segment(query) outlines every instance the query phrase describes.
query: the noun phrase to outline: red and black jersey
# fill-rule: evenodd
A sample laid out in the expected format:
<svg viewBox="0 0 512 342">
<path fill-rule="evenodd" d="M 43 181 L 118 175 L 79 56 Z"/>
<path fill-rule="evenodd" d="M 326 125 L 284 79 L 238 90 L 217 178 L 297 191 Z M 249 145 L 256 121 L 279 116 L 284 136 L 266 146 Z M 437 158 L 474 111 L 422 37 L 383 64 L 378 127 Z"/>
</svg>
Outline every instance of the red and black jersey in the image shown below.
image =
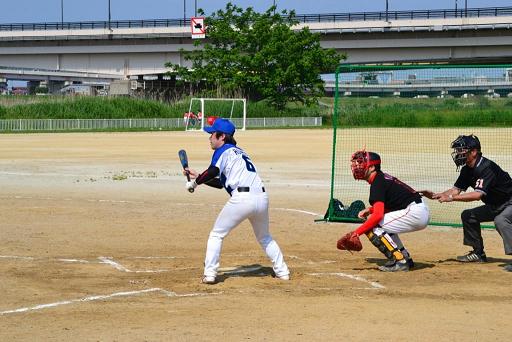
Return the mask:
<svg viewBox="0 0 512 342">
<path fill-rule="evenodd" d="M 499 205 L 504 203 L 512 197 L 512 180 L 509 174 L 503 170 L 494 162 L 484 157 L 480 157 L 477 161 L 474 168 L 471 168 L 466 165 L 462 168 L 459 176 L 454 186 L 461 190 L 466 191 L 468 187 L 473 187 L 475 191 L 483 193 L 482 200 L 484 203 L 494 205 Z"/>
<path fill-rule="evenodd" d="M 421 196 L 412 188 L 396 178 L 381 171 L 377 171 L 377 173 L 371 184 L 369 201 L 372 206 L 376 202 L 384 202 L 385 212 L 389 212 L 404 209 L 411 203 L 416 201 L 417 202 L 421 201 Z"/>
</svg>

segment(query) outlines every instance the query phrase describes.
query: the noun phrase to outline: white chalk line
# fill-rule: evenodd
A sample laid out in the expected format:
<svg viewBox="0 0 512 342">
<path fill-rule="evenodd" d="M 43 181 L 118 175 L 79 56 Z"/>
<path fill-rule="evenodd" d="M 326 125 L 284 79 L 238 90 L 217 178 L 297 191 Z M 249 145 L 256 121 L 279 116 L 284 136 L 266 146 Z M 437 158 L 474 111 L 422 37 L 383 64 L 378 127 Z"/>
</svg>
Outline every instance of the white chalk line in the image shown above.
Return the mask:
<svg viewBox="0 0 512 342">
<path fill-rule="evenodd" d="M 303 213 L 308 215 L 317 216 L 321 216 L 320 214 L 308 211 L 296 209 L 286 208 L 271 208 L 271 210 L 274 210 L 289 211 Z"/>
<path fill-rule="evenodd" d="M 28 196 L 23 196 L 18 195 L 14 196 L 0 196 L 0 198 L 5 199 L 9 199 L 30 200 L 34 200 L 57 201 L 82 201 L 98 203 L 110 203 L 131 204 L 143 204 L 146 202 L 140 201 L 119 200 L 105 199 L 87 199 L 65 198 L 46 197 Z"/>
<path fill-rule="evenodd" d="M 119 271 L 129 273 L 159 273 L 172 271 L 176 271 L 198 269 L 198 267 L 185 267 L 169 269 L 143 270 L 133 270 L 129 269 L 118 262 L 111 257 L 105 257 L 101 256 L 96 259 L 100 261 L 92 261 L 81 259 L 69 258 L 65 258 L 49 259 L 52 260 L 64 263 L 94 264 L 105 264 L 110 266 Z M 20 256 L 8 255 L 0 255 L 0 259 L 28 260 L 34 261 L 41 260 L 49 260 L 45 258 L 38 259 L 33 257 Z M 144 260 L 149 259 L 164 259 L 168 260 L 177 259 L 183 259 L 184 257 L 171 256 L 165 257 L 160 256 L 156 257 L 146 256 L 148 257 L 128 257 L 128 259 L 140 259 Z"/>
<path fill-rule="evenodd" d="M 183 259 L 186 257 L 170 256 L 149 256 L 143 257 L 139 256 L 135 256 L 133 257 L 126 257 L 126 259 Z"/>
<path fill-rule="evenodd" d="M 107 264 L 120 271 L 130 273 L 159 273 L 166 272 L 170 271 L 168 269 L 150 270 L 136 270 L 134 271 L 129 269 L 117 262 L 112 259 L 114 258 L 106 257 L 98 257 L 98 258 L 101 262 L 102 263 Z"/>
<path fill-rule="evenodd" d="M 57 261 L 58 261 L 66 263 L 91 263 L 87 260 L 77 259 L 68 259 L 62 258 L 64 259 L 57 259 Z"/>
<path fill-rule="evenodd" d="M 318 276 L 334 276 L 343 277 L 351 279 L 358 281 L 365 282 L 371 285 L 373 288 L 378 289 L 385 289 L 386 287 L 376 282 L 370 281 L 360 276 L 343 273 L 309 273 L 309 275 Z"/>
<path fill-rule="evenodd" d="M 147 202 L 141 201 L 120 200 L 102 199 L 81 199 L 65 198 L 43 197 L 21 196 L 0 196 L 0 198 L 7 199 L 24 199 L 22 200 L 30 199 L 37 200 L 60 201 L 83 201 L 97 203 L 103 203 L 126 204 L 144 204 Z M 309 211 L 299 209 L 287 208 L 270 208 L 270 210 L 288 211 L 301 213 L 313 216 L 323 216 L 320 214 Z M 223 205 L 212 204 L 202 203 L 173 203 L 173 205 L 182 206 L 192 207 L 197 206 L 201 206 L 222 207 Z"/>
<path fill-rule="evenodd" d="M 307 264 L 313 265 L 320 264 L 330 264 L 338 262 L 334 260 L 327 260 L 317 261 L 307 260 L 298 256 L 292 255 L 287 255 L 289 256 L 285 256 L 285 258 L 299 260 L 305 260 L 303 261 Z"/>
<path fill-rule="evenodd" d="M 34 260 L 34 258 L 32 257 L 18 256 L 4 255 L 0 255 L 0 258 L 3 259 L 12 259 L 29 260 Z"/>
<path fill-rule="evenodd" d="M 160 288 L 150 288 L 145 290 L 132 291 L 118 292 L 107 295 L 97 295 L 91 296 L 75 299 L 68 300 L 45 304 L 42 304 L 30 307 L 24 307 L 16 309 L 3 311 L 0 312 L 0 316 L 11 314 L 40 310 L 65 305 L 76 303 L 80 303 L 96 301 L 101 300 L 106 300 L 118 297 L 125 297 L 136 296 L 142 294 L 155 292 L 159 292 L 169 297 L 190 297 L 205 296 L 221 294 L 223 292 L 211 293 L 194 293 L 178 294 L 172 291 L 165 290 Z"/>
</svg>

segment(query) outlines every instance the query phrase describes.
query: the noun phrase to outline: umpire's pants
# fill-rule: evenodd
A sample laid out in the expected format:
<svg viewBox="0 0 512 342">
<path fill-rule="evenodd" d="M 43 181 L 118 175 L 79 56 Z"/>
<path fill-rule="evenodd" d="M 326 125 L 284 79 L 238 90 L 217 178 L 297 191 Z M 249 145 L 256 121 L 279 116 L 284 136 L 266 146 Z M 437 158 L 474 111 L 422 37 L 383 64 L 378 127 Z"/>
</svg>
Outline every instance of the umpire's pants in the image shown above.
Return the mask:
<svg viewBox="0 0 512 342">
<path fill-rule="evenodd" d="M 507 202 L 498 206 L 494 206 L 488 204 L 471 209 L 464 210 L 461 215 L 463 225 L 464 237 L 464 245 L 471 246 L 478 253 L 483 253 L 484 247 L 481 231 L 481 222 L 487 222 L 494 221 L 497 230 L 503 239 L 505 254 L 512 255 L 512 198 Z"/>
</svg>

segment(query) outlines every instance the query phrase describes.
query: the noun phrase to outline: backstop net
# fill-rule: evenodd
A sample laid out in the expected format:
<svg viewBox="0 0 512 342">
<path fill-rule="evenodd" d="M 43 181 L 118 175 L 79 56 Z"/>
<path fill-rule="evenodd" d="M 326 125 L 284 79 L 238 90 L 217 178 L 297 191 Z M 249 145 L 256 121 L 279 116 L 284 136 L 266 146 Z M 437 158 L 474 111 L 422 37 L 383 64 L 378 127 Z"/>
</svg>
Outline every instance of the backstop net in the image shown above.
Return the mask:
<svg viewBox="0 0 512 342">
<path fill-rule="evenodd" d="M 395 66 L 341 65 L 336 72 L 333 86 L 335 90 L 333 120 L 333 138 L 331 188 L 329 207 L 326 217 L 327 221 L 350 222 L 358 221 L 350 211 L 340 210 L 339 199 L 347 209 L 351 203 L 361 199 L 368 207 L 369 185 L 366 181 L 354 181 L 350 167 L 350 157 L 354 151 L 363 149 L 378 153 L 382 160 L 382 170 L 398 178 L 418 191 L 426 189 L 440 192 L 452 187 L 459 174 L 451 157 L 450 143 L 460 135 L 476 134 L 481 142 L 483 155 L 494 161 L 508 172 L 512 172 L 512 65 L 417 65 Z M 463 202 L 441 203 L 425 199 L 431 208 L 431 225 L 460 226 L 460 214 L 463 209 L 481 205 L 481 202 Z M 492 221 L 485 227 L 494 227 Z"/>
</svg>

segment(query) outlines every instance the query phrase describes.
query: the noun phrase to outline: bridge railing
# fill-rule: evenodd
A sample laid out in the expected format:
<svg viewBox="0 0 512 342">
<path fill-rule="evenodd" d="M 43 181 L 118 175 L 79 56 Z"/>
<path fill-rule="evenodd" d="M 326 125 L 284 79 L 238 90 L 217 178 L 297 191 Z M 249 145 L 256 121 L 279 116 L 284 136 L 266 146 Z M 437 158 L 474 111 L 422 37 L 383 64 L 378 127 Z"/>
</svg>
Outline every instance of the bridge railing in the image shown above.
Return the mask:
<svg viewBox="0 0 512 342">
<path fill-rule="evenodd" d="M 335 22 L 358 21 L 372 21 L 395 20 L 431 19 L 459 18 L 466 17 L 489 17 L 512 16 L 512 7 L 492 7 L 490 8 L 478 8 L 458 9 L 424 10 L 402 11 L 374 12 L 332 13 L 334 14 L 315 14 L 297 15 L 296 19 L 303 23 L 320 22 Z"/>
<path fill-rule="evenodd" d="M 87 131 L 96 130 L 155 130 L 184 129 L 184 123 L 182 118 L 158 118 L 136 119 L 131 119 L 8 119 L 0 120 L 0 132 L 33 131 L 76 131 L 83 130 Z M 276 118 L 247 118 L 246 127 L 251 128 L 280 127 L 311 127 L 322 126 L 322 117 L 280 117 Z M 242 119 L 233 118 L 235 125 L 242 127 Z"/>
<path fill-rule="evenodd" d="M 369 21 L 396 20 L 429 19 L 472 17 L 489 17 L 512 16 L 512 7 L 484 7 L 486 8 L 450 9 L 426 10 L 398 11 L 366 12 L 319 14 L 308 14 L 296 15 L 295 19 L 301 23 L 324 22 Z M 48 30 L 70 30 L 93 29 L 143 28 L 168 27 L 186 27 L 190 26 L 190 19 L 185 19 L 166 19 L 132 20 L 98 21 L 67 22 L 25 23 L 14 23 L 0 24 L 0 31 L 25 31 Z"/>
</svg>

